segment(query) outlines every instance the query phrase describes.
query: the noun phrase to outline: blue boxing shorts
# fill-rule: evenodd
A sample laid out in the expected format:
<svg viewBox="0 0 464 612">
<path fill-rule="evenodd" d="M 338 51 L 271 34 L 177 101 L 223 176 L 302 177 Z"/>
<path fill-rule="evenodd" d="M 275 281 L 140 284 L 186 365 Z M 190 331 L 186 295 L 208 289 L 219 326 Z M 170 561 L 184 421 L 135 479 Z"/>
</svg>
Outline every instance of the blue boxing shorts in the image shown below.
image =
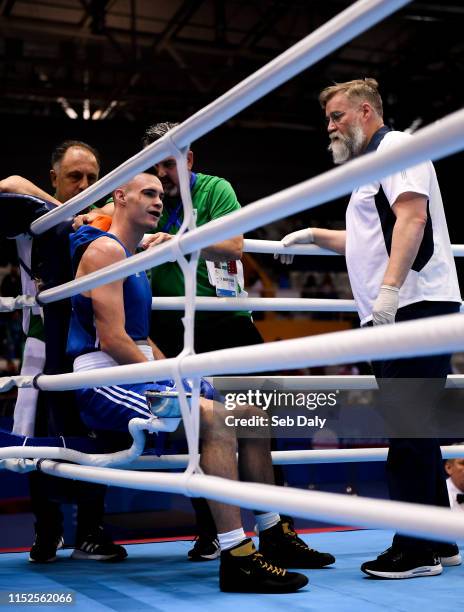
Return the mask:
<svg viewBox="0 0 464 612">
<path fill-rule="evenodd" d="M 153 414 L 150 410 L 145 395 L 147 391 L 177 391 L 173 380 L 164 380 L 155 382 L 114 385 L 81 389 L 76 391 L 76 397 L 82 421 L 89 429 L 127 432 L 129 421 L 134 418 L 152 418 Z M 99 351 L 78 357 L 74 363 L 74 371 L 85 371 L 118 365 L 105 353 Z M 202 379 L 201 386 L 201 394 L 209 399 L 216 399 L 214 388 Z M 138 346 L 148 358 L 153 358 L 151 348 L 147 345 Z M 185 390 L 190 391 L 190 385 L 184 381 Z"/>
<path fill-rule="evenodd" d="M 96 430 L 106 430 L 127 432 L 129 421 L 134 418 L 142 418 L 149 419 L 153 417 L 147 403 L 145 395 L 145 391 L 176 391 L 175 387 L 166 384 L 150 383 L 115 385 L 82 389 L 76 391 L 76 396 L 81 418 L 83 422 L 88 428 Z"/>
</svg>

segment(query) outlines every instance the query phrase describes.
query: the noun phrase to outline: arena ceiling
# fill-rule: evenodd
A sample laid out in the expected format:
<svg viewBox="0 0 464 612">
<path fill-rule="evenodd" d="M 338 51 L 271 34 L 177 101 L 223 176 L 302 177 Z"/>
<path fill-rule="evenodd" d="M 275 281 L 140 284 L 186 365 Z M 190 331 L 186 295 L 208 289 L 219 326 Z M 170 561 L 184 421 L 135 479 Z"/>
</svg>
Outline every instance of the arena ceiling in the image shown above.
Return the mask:
<svg viewBox="0 0 464 612">
<path fill-rule="evenodd" d="M 156 114 L 174 119 L 183 119 L 212 100 L 351 4 L 347 0 L 0 0 L 0 52 L 1 90 L 0 113 L 52 117 L 74 116 L 91 120 L 138 119 Z M 388 116 L 403 128 L 410 122 L 426 123 L 462 106 L 464 59 L 464 6 L 461 0 L 447 2 L 420 0 L 412 3 L 314 66 L 241 114 L 234 123 L 252 127 L 284 127 L 312 130 L 316 120 L 314 111 L 318 89 L 333 81 L 373 75 L 380 81 Z"/>
</svg>

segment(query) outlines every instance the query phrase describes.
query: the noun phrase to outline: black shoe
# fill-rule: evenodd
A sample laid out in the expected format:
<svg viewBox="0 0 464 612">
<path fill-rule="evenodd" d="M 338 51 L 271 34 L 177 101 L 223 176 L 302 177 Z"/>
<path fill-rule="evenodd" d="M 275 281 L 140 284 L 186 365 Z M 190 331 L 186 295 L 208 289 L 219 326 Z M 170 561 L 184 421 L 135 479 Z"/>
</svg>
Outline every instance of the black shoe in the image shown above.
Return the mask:
<svg viewBox="0 0 464 612">
<path fill-rule="evenodd" d="M 86 536 L 74 550 L 71 556 L 72 559 L 85 560 L 110 561 L 121 561 L 127 557 L 127 553 L 123 546 L 115 544 L 102 528 L 99 529 Z"/>
<path fill-rule="evenodd" d="M 56 554 L 57 550 L 63 548 L 64 542 L 62 535 L 50 536 L 45 536 L 42 532 L 37 532 L 35 540 L 31 548 L 28 561 L 38 563 L 47 563 L 55 561 L 57 558 Z"/>
<path fill-rule="evenodd" d="M 207 561 L 217 559 L 221 553 L 218 539 L 213 536 L 200 535 L 196 537 L 194 547 L 188 551 L 188 558 L 192 561 Z"/>
<path fill-rule="evenodd" d="M 231 592 L 262 593 L 288 593 L 296 591 L 308 584 L 308 578 L 302 574 L 290 572 L 269 562 L 263 555 L 257 552 L 251 539 L 247 539 L 231 549 L 221 552 L 220 575 L 220 591 Z"/>
<path fill-rule="evenodd" d="M 271 528 L 260 533 L 260 544 L 259 549 L 262 554 L 273 563 L 281 567 L 290 568 L 313 569 L 318 569 L 334 563 L 336 558 L 329 553 L 325 553 L 309 548 L 306 544 L 291 527 L 292 523 L 281 521 Z"/>
<path fill-rule="evenodd" d="M 432 551 L 412 551 L 402 550 L 391 547 L 374 560 L 366 562 L 361 566 L 361 570 L 368 575 L 389 579 L 404 579 L 408 578 L 434 576 L 441 574 L 443 569 L 439 557 Z"/>
<path fill-rule="evenodd" d="M 462 558 L 457 545 L 453 543 L 452 544 L 444 543 L 439 543 L 435 548 L 435 552 L 440 558 L 441 563 L 443 567 L 454 566 L 459 566 L 462 562 Z"/>
</svg>

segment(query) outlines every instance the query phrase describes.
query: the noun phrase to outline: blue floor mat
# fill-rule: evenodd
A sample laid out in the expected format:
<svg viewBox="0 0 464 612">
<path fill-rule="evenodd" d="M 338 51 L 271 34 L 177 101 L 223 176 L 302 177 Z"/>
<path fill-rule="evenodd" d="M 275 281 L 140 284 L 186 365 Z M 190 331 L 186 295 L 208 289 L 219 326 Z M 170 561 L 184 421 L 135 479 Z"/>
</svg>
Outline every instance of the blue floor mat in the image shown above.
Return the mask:
<svg viewBox="0 0 464 612">
<path fill-rule="evenodd" d="M 436 577 L 389 581 L 370 579 L 360 572 L 359 567 L 363 561 L 374 558 L 390 544 L 392 535 L 390 531 L 364 530 L 312 534 L 303 538 L 315 548 L 334 553 L 338 559 L 334 567 L 306 572 L 310 578 L 310 584 L 300 592 L 288 595 L 257 595 L 220 593 L 218 586 L 218 562 L 194 563 L 187 561 L 186 554 L 192 543 L 185 541 L 132 545 L 128 546 L 129 557 L 125 562 L 116 564 L 70 560 L 70 550 L 59 551 L 57 563 L 38 565 L 27 563 L 27 553 L 6 553 L 0 555 L 0 592 L 4 595 L 12 590 L 24 592 L 55 592 L 72 591 L 75 595 L 75 605 L 32 606 L 35 611 L 55 609 L 78 611 L 117 611 L 174 612 L 237 611 L 238 605 L 244 610 L 280 612 L 285 606 L 292 611 L 356 612 L 377 611 L 423 612 L 427 608 L 435 612 L 459 609 L 464 601 L 464 566 L 445 568 L 442 575 Z M 10 605 L 0 606 L 2 610 L 27 606 Z"/>
</svg>

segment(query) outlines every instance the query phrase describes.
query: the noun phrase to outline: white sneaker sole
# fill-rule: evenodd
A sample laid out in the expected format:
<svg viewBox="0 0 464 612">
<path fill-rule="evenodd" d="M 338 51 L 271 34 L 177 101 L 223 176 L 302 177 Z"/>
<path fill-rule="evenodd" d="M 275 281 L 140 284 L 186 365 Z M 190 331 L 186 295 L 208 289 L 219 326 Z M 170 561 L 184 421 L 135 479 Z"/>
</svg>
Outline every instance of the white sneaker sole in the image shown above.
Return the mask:
<svg viewBox="0 0 464 612">
<path fill-rule="evenodd" d="M 440 558 L 442 566 L 444 567 L 457 566 L 461 565 L 462 561 L 461 553 L 456 555 L 447 557 L 442 557 Z"/>
<path fill-rule="evenodd" d="M 217 559 L 220 555 L 221 552 L 219 548 L 218 550 L 211 554 L 204 554 L 200 555 L 201 557 L 202 558 L 208 560 L 213 560 Z"/>
<path fill-rule="evenodd" d="M 71 559 L 82 560 L 88 560 L 105 561 L 113 559 L 117 557 L 117 554 L 109 555 L 99 555 L 85 552 L 75 549 L 71 555 Z"/>
<path fill-rule="evenodd" d="M 28 561 L 32 563 L 51 563 L 56 561 L 57 560 L 57 556 L 55 556 L 44 561 L 38 561 L 29 556 Z"/>
<path fill-rule="evenodd" d="M 196 555 L 192 557 L 193 556 L 188 555 L 188 559 L 192 561 L 199 561 L 203 560 L 205 561 L 214 560 L 218 558 L 219 558 L 221 553 L 220 548 L 218 548 L 214 553 L 208 554 L 202 554 L 197 557 Z"/>
<path fill-rule="evenodd" d="M 369 570 L 364 570 L 367 574 L 378 577 L 388 579 L 406 579 L 418 577 L 425 577 L 438 575 L 442 573 L 443 569 L 442 564 L 431 566 L 423 566 L 419 567 L 403 572 L 384 572 Z"/>
</svg>

